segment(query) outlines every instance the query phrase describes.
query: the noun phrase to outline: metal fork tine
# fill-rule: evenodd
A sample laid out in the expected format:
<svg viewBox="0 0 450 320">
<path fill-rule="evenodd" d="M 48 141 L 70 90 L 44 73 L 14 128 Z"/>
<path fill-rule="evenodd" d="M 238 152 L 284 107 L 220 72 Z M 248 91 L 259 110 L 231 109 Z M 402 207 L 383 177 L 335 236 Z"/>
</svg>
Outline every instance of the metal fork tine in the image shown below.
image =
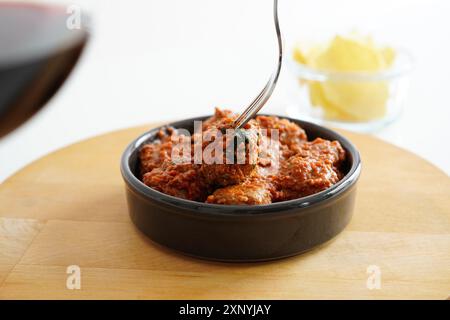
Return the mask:
<svg viewBox="0 0 450 320">
<path fill-rule="evenodd" d="M 235 120 L 235 128 L 238 129 L 251 119 L 252 114 L 254 114 L 254 111 L 263 97 L 268 88 L 270 84 L 270 79 L 269 81 L 263 89 L 259 94 L 252 102 L 248 108 Z"/>
</svg>

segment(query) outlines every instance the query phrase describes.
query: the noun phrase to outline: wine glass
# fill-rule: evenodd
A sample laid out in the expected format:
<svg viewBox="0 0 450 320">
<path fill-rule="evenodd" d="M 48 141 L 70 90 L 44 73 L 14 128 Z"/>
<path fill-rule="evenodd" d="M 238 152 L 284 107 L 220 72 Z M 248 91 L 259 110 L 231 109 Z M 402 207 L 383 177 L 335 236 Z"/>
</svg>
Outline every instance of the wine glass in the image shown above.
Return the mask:
<svg viewBox="0 0 450 320">
<path fill-rule="evenodd" d="M 42 108 L 61 86 L 70 74 L 78 60 L 89 38 L 89 32 L 85 26 L 86 18 L 76 6 L 68 7 L 56 5 L 32 3 L 0 2 L 0 138 L 9 133 L 22 124 Z"/>
</svg>

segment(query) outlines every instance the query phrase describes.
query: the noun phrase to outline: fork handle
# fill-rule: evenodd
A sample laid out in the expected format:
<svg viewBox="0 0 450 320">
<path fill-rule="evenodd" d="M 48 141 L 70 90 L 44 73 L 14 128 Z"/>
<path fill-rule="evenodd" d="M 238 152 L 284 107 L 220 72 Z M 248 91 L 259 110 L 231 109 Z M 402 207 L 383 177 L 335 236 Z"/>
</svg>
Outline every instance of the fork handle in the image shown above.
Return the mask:
<svg viewBox="0 0 450 320">
<path fill-rule="evenodd" d="M 249 120 L 256 116 L 256 115 L 267 102 L 272 94 L 274 90 L 279 77 L 283 60 L 283 43 L 282 36 L 279 24 L 278 13 L 278 0 L 274 0 L 274 20 L 277 37 L 279 51 L 278 58 L 277 68 L 275 69 L 266 85 L 258 95 L 244 111 L 234 122 L 234 128 L 239 129 L 243 127 Z"/>
</svg>

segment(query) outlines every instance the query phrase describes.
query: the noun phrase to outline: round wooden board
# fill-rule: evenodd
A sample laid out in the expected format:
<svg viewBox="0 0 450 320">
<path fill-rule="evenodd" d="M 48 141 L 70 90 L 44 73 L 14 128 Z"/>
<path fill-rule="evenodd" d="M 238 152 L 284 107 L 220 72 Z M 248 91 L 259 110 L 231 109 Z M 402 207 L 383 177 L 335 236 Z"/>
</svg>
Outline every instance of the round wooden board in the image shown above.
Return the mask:
<svg viewBox="0 0 450 320">
<path fill-rule="evenodd" d="M 363 162 L 363 170 L 359 185 L 354 217 L 344 232 L 331 242 L 304 255 L 268 263 L 242 264 L 213 263 L 186 257 L 157 246 L 135 229 L 128 216 L 122 179 L 119 170 L 119 161 L 122 151 L 131 140 L 152 126 L 146 126 L 114 132 L 81 142 L 55 152 L 31 164 L 0 185 L 0 298 L 88 298 L 150 298 L 154 299 L 177 298 L 229 299 L 378 298 L 429 298 L 446 299 L 450 294 L 450 182 L 447 175 L 417 156 L 369 136 L 344 133 L 361 151 Z M 67 267 L 75 264 L 81 268 L 81 289 L 70 290 L 66 288 Z M 381 287 L 371 289 L 372 280 L 378 276 Z"/>
</svg>

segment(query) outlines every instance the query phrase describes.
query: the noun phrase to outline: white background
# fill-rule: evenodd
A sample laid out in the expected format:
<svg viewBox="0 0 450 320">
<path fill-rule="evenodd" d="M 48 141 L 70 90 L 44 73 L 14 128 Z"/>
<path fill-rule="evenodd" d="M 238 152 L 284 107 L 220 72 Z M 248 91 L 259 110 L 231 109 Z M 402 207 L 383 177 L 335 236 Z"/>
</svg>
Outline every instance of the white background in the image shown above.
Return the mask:
<svg viewBox="0 0 450 320">
<path fill-rule="evenodd" d="M 223 106 L 237 111 L 245 107 L 264 85 L 274 66 L 276 51 L 272 17 L 272 0 L 85 0 L 69 2 L 91 12 L 93 19 L 93 34 L 90 44 L 73 74 L 44 110 L 17 131 L 0 141 L 0 181 L 35 159 L 55 149 L 97 134 L 117 129 L 151 122 L 184 118 L 211 113 L 214 106 Z M 317 39 L 323 35 L 356 29 L 373 34 L 382 41 L 407 48 L 412 52 L 416 60 L 410 92 L 402 119 L 376 135 L 418 154 L 450 174 L 450 153 L 448 149 L 450 138 L 450 1 L 442 0 L 280 0 L 280 18 L 288 47 L 300 39 Z M 265 108 L 265 112 L 284 114 L 290 101 L 286 88 L 294 80 L 285 68 L 274 97 Z"/>
</svg>

